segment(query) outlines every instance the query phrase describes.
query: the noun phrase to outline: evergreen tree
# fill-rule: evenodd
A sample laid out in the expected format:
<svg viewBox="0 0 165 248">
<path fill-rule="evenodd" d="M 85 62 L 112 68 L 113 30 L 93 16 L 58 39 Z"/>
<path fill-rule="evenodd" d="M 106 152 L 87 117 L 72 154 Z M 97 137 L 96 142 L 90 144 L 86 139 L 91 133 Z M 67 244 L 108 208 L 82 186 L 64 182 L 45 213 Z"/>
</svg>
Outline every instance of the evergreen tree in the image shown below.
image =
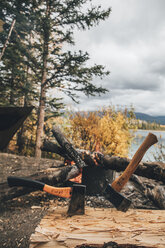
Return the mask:
<svg viewBox="0 0 165 248">
<path fill-rule="evenodd" d="M 102 65 L 95 65 L 90 67 L 86 66 L 86 63 L 89 59 L 89 54 L 81 51 L 78 52 L 64 51 L 63 47 L 66 43 L 74 45 L 73 34 L 73 30 L 76 28 L 84 30 L 99 24 L 100 20 L 105 20 L 110 15 L 110 7 L 106 10 L 102 10 L 100 6 L 93 6 L 91 0 L 35 0 L 27 1 L 15 0 L 13 1 L 4 1 L 1 7 L 6 8 L 8 13 L 10 13 L 10 18 L 16 18 L 15 32 L 13 35 L 17 34 L 17 40 L 19 36 L 19 44 L 18 48 L 28 67 L 31 68 L 31 75 L 34 74 L 35 80 L 30 82 L 35 83 L 40 95 L 39 101 L 37 130 L 36 141 L 36 157 L 40 157 L 41 153 L 40 149 L 43 132 L 45 113 L 45 108 L 52 106 L 57 110 L 61 107 L 61 103 L 58 98 L 48 98 L 48 91 L 51 89 L 61 90 L 75 101 L 78 102 L 78 92 L 82 92 L 88 96 L 107 92 L 106 89 L 102 87 L 97 87 L 92 81 L 94 76 L 102 77 L 109 74 Z M 5 21 L 6 17 L 5 11 L 3 11 L 2 21 Z M 28 45 L 29 38 L 31 42 L 29 46 Z"/>
<path fill-rule="evenodd" d="M 27 34 L 30 31 L 28 23 L 29 23 L 29 11 L 30 9 L 28 5 L 29 1 L 26 2 L 27 6 L 22 3 L 25 2 L 16 0 L 14 1 L 2 1 L 0 8 L 0 15 L 4 22 L 3 31 L 0 35 L 0 39 L 1 51 L 2 51 L 6 42 L 10 28 L 11 24 L 15 19 L 15 25 L 10 36 L 9 41 L 1 61 L 0 68 L 0 93 L 1 91 L 0 104 L 3 105 L 25 105 L 30 104 L 29 100 L 32 98 L 33 94 L 36 95 L 36 93 L 30 82 L 34 81 L 34 76 L 32 79 L 31 75 L 33 74 L 29 73 L 29 68 L 35 68 L 34 60 L 29 51 L 28 39 Z"/>
<path fill-rule="evenodd" d="M 94 75 L 101 77 L 109 72 L 105 72 L 103 67 L 99 65 L 96 65 L 92 67 L 86 67 L 85 62 L 89 60 L 89 55 L 80 51 L 77 53 L 71 53 L 70 51 L 64 52 L 62 49 L 64 43 L 74 44 L 73 37 L 73 29 L 77 27 L 84 30 L 98 24 L 100 20 L 104 20 L 110 15 L 110 9 L 101 12 L 100 7 L 95 7 L 91 5 L 84 11 L 84 6 L 92 1 L 84 0 L 77 1 L 75 0 L 56 1 L 46 0 L 44 1 L 36 1 L 33 9 L 35 14 L 34 20 L 35 26 L 34 40 L 36 36 L 36 46 L 38 57 L 41 61 L 41 82 L 40 101 L 38 118 L 38 122 L 36 144 L 36 157 L 40 157 L 41 138 L 43 133 L 44 119 L 45 115 L 46 93 L 49 88 L 57 88 L 61 90 L 71 97 L 75 102 L 77 96 L 75 93 L 79 91 L 83 92 L 87 95 L 94 95 L 97 93 L 105 93 L 105 89 L 101 87 L 97 87 L 91 82 Z"/>
</svg>

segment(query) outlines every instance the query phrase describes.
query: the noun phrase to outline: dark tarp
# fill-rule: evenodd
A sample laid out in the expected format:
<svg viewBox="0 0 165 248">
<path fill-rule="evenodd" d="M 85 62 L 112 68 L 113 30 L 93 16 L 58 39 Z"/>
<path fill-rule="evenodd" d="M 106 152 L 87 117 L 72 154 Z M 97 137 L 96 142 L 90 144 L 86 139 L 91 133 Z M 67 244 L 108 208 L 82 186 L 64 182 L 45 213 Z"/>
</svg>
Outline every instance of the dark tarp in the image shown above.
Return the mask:
<svg viewBox="0 0 165 248">
<path fill-rule="evenodd" d="M 12 138 L 16 132 L 21 126 L 27 117 L 30 113 L 32 111 L 33 107 L 32 106 L 30 107 L 0 107 L 0 150 L 2 150 L 7 147 L 7 146 L 9 142 Z"/>
</svg>

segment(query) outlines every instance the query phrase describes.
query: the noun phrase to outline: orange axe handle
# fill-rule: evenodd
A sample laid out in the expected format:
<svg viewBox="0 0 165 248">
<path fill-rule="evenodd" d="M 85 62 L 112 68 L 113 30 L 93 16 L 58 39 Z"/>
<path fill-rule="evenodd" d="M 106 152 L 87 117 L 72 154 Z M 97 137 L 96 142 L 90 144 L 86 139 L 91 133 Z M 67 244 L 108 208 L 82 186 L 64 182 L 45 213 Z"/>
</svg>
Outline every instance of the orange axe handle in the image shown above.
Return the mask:
<svg viewBox="0 0 165 248">
<path fill-rule="evenodd" d="M 158 142 L 156 135 L 149 133 L 148 135 L 138 149 L 134 155 L 132 159 L 123 173 L 118 178 L 113 181 L 111 185 L 113 189 L 114 189 L 118 192 L 122 191 L 121 190 L 124 186 L 129 180 L 131 176 L 134 172 L 138 166 L 141 160 L 148 149 L 154 144 Z"/>
<path fill-rule="evenodd" d="M 71 198 L 72 188 L 70 187 L 65 187 L 61 188 L 55 187 L 45 184 L 43 188 L 43 192 L 44 191 L 53 195 L 66 198 Z"/>
<path fill-rule="evenodd" d="M 13 176 L 11 176 L 7 178 L 8 184 L 10 187 L 19 186 L 34 188 L 40 190 L 44 191 L 53 195 L 55 195 L 61 197 L 67 198 L 71 198 L 72 191 L 72 187 L 54 187 L 46 184 L 39 181 L 34 180 L 26 178 L 17 177 Z"/>
</svg>

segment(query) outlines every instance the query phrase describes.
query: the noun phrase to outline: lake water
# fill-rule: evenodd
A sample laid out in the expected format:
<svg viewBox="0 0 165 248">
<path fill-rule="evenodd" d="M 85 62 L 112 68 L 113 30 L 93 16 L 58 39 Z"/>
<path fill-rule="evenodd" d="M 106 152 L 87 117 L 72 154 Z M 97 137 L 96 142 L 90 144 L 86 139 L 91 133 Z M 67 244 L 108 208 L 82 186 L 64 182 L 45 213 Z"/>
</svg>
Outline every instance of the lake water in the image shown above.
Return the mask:
<svg viewBox="0 0 165 248">
<path fill-rule="evenodd" d="M 142 143 L 145 138 L 148 134 L 150 132 L 156 135 L 158 139 L 158 143 L 149 148 L 145 155 L 144 156 L 142 160 L 151 162 L 155 161 L 155 160 L 154 156 L 158 156 L 157 155 L 159 151 L 159 144 L 164 144 L 165 146 L 165 131 L 145 130 L 139 130 L 134 133 L 135 137 L 132 143 L 129 153 L 129 158 L 132 158 L 135 153 L 139 147 Z"/>
</svg>

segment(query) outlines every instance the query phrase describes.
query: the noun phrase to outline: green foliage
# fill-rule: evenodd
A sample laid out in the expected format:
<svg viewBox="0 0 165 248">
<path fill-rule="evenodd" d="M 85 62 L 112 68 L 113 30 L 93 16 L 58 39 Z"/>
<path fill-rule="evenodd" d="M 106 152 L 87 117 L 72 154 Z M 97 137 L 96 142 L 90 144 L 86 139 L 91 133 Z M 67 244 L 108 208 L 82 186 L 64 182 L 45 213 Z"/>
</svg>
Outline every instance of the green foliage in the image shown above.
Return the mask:
<svg viewBox="0 0 165 248">
<path fill-rule="evenodd" d="M 74 1 L 76 0 L 50 1 L 25 1 L 15 0 L 13 1 L 4 1 L 0 8 L 0 12 L 2 19 L 6 24 L 5 30 L 1 33 L 0 38 L 1 47 L 3 46 L 8 34 L 12 18 L 17 20 L 8 46 L 3 59 L 3 65 L 1 68 L 1 87 L 5 93 L 11 91 L 20 91 L 17 96 L 13 96 L 14 100 L 20 97 L 24 90 L 28 91 L 29 87 L 26 87 L 26 82 L 29 81 L 32 87 L 40 83 L 44 65 L 44 56 L 48 55 L 47 62 L 48 64 L 47 69 L 48 75 L 45 84 L 47 88 L 57 88 L 69 96 L 75 101 L 78 101 L 77 91 L 83 92 L 87 95 L 93 95 L 106 92 L 106 90 L 100 86 L 98 87 L 91 82 L 94 75 L 101 77 L 110 73 L 105 71 L 103 66 L 97 65 L 90 67 L 85 66 L 85 64 L 89 59 L 89 55 L 80 51 L 79 52 L 63 51 L 63 45 L 66 43 L 74 44 L 73 37 L 73 29 L 76 28 L 83 29 L 90 28 L 108 17 L 110 13 L 110 9 L 102 10 L 100 6 L 90 6 L 84 11 L 82 6 L 86 6 L 91 1 L 87 0 Z M 45 49 L 44 44 L 47 44 L 47 53 Z M 27 66 L 29 71 L 27 76 Z M 30 90 L 31 94 L 35 90 Z M 14 85 L 8 82 L 12 81 Z"/>
<path fill-rule="evenodd" d="M 2 49 L 7 38 L 12 20 L 15 19 L 16 23 L 11 35 L 8 45 L 6 49 L 0 65 L 0 93 L 1 91 L 0 104 L 3 105 L 15 105 L 20 106 L 30 104 L 34 97 L 37 97 L 36 92 L 33 85 L 30 81 L 34 81 L 34 76 L 30 73 L 29 68 L 33 68 L 33 64 L 30 59 L 31 55 L 28 45 L 27 32 L 29 32 L 28 22 L 29 18 L 29 14 L 30 6 L 28 8 L 29 1 L 27 1 L 27 7 L 24 3 L 24 1 L 3 1 L 0 10 L 0 14 L 5 22 L 4 27 L 4 31 L 0 35 L 0 45 Z"/>
<path fill-rule="evenodd" d="M 37 124 L 39 128 L 37 130 L 42 129 L 43 125 L 43 120 L 49 118 L 48 110 L 57 115 L 59 109 L 63 107 L 63 99 L 59 99 L 54 95 L 50 98 L 49 91 L 56 88 L 56 95 L 60 91 L 70 97 L 73 101 L 78 102 L 79 98 L 79 92 L 83 93 L 88 96 L 93 96 L 104 93 L 107 91 L 104 87 L 96 85 L 92 80 L 97 76 L 101 79 L 109 74 L 109 71 L 105 70 L 104 66 L 100 65 L 86 66 L 89 59 L 89 54 L 81 51 L 75 52 L 63 50 L 65 44 L 74 45 L 73 31 L 77 28 L 83 30 L 88 29 L 99 24 L 99 22 L 108 18 L 111 10 L 109 8 L 105 10 L 101 9 L 101 6 L 94 6 L 90 0 L 42 0 L 29 0 L 25 1 L 19 0 L 8 1 L 4 0 L 0 7 L 0 14 L 1 18 L 5 23 L 4 31 L 0 33 L 0 50 L 4 46 L 10 27 L 12 20 L 16 20 L 14 28 L 0 65 L 0 88 L 1 94 L 0 105 L 15 105 L 19 106 L 32 104 L 39 107 L 38 120 Z M 47 111 L 45 117 L 43 109 Z M 38 133 L 38 135 L 42 136 L 42 132 Z M 37 147 L 41 147 L 38 141 Z"/>
</svg>

